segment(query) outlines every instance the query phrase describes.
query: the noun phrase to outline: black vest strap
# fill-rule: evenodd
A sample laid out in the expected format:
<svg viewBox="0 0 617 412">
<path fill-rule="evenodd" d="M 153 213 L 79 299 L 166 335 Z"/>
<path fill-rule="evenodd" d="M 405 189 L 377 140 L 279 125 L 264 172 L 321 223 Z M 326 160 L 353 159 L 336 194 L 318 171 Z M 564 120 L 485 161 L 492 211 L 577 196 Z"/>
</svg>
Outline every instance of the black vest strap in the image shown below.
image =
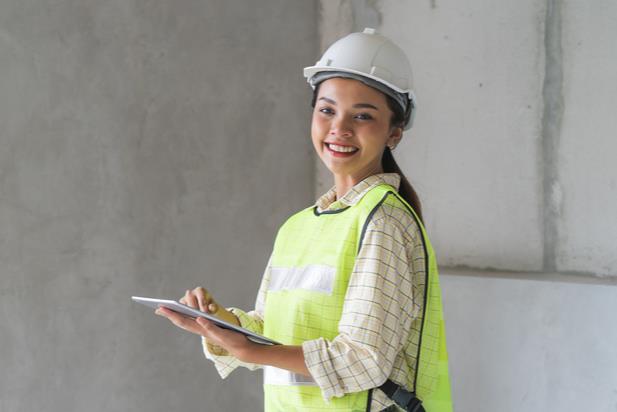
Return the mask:
<svg viewBox="0 0 617 412">
<path fill-rule="evenodd" d="M 420 399 L 416 397 L 415 393 L 407 391 L 405 388 L 388 379 L 384 384 L 378 388 L 382 391 L 400 407 L 409 412 L 425 412 L 425 410 Z"/>
</svg>

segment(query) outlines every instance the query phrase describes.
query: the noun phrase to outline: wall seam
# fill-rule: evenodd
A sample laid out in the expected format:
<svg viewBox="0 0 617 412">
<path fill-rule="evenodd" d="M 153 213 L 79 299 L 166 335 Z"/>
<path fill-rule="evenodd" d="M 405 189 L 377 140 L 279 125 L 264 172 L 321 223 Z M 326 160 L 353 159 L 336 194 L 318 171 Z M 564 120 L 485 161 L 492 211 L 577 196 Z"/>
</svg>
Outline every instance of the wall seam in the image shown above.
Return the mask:
<svg viewBox="0 0 617 412">
<path fill-rule="evenodd" d="M 542 94 L 544 103 L 541 134 L 541 164 L 543 195 L 542 202 L 543 234 L 543 261 L 542 266 L 544 272 L 557 272 L 558 263 L 559 231 L 559 225 L 562 203 L 562 192 L 559 179 L 558 160 L 562 121 L 564 109 L 563 88 L 563 56 L 561 40 L 561 0 L 547 0 L 544 43 L 545 53 L 545 73 Z"/>
<path fill-rule="evenodd" d="M 476 269 L 468 267 L 462 267 L 454 266 L 452 267 L 444 266 L 439 267 L 440 276 L 447 276 L 470 277 L 496 279 L 507 279 L 551 282 L 601 285 L 612 286 L 617 286 L 617 278 L 609 276 L 605 277 L 600 277 L 594 274 L 583 272 L 539 272 L 531 271 L 527 272 L 502 270 Z"/>
</svg>

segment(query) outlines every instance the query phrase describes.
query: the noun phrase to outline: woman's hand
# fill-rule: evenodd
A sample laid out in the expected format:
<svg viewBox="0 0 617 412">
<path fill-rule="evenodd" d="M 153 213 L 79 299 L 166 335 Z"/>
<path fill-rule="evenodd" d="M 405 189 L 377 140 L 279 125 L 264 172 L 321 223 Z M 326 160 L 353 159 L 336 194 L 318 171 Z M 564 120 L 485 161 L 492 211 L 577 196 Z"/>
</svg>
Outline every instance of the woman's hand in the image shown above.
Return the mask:
<svg viewBox="0 0 617 412">
<path fill-rule="evenodd" d="M 302 346 L 275 345 L 273 346 L 257 344 L 247 339 L 243 334 L 221 328 L 204 318 L 193 319 L 163 307 L 159 307 L 155 313 L 167 318 L 178 327 L 206 338 L 209 352 L 216 355 L 231 355 L 243 362 L 274 366 L 309 376 L 311 376 L 305 364 Z M 191 291 L 187 290 L 180 302 L 189 306 L 214 315 L 230 323 L 240 325 L 239 321 L 234 314 L 224 309 L 216 303 L 208 291 L 201 286 Z"/>
<path fill-rule="evenodd" d="M 217 313 L 219 309 L 219 305 L 214 301 L 213 297 L 208 290 L 202 287 L 197 287 L 192 290 L 186 290 L 185 295 L 180 298 L 179 302 L 193 308 L 198 309 L 204 312 L 212 314 L 218 317 Z"/>
<path fill-rule="evenodd" d="M 240 322 L 234 314 L 224 309 L 215 301 L 210 293 L 204 287 L 198 287 L 192 290 L 187 290 L 179 302 L 188 306 L 213 315 L 229 323 L 240 325 Z M 221 329 L 202 318 L 198 318 L 208 323 L 202 325 L 196 320 L 177 313 L 168 309 L 160 307 L 154 313 L 168 318 L 173 324 L 183 329 L 195 334 L 206 337 L 208 351 L 213 354 L 221 356 L 229 354 L 229 351 L 225 350 L 225 345 L 221 346 L 212 343 L 213 335 L 205 329 L 203 325 L 211 324 L 212 328 Z M 244 336 L 234 332 L 230 332 L 243 338 Z M 222 335 L 217 335 L 219 342 Z"/>
</svg>

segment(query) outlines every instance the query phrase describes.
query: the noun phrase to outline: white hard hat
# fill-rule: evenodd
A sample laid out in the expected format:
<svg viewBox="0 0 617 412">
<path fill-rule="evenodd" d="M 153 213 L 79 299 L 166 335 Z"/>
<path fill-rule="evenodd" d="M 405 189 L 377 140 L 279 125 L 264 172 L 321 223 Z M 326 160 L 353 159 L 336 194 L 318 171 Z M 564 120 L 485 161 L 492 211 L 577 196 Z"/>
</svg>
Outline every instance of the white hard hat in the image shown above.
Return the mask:
<svg viewBox="0 0 617 412">
<path fill-rule="evenodd" d="M 369 79 L 366 83 L 393 97 L 402 107 L 405 113 L 406 119 L 405 129 L 410 129 L 416 109 L 416 100 L 412 87 L 412 73 L 411 66 L 403 50 L 387 38 L 379 34 L 373 28 L 365 28 L 363 32 L 352 33 L 338 40 L 329 47 L 318 62 L 313 66 L 304 68 L 304 75 L 313 88 L 320 82 L 330 77 L 347 77 L 360 80 Z"/>
</svg>

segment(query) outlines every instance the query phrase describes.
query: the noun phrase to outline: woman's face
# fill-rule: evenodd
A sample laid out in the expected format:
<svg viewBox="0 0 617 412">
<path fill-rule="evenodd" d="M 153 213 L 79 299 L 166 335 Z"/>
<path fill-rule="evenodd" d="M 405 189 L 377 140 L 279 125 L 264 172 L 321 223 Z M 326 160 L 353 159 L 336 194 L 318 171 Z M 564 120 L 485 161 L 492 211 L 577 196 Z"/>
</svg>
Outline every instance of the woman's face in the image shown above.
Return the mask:
<svg viewBox="0 0 617 412">
<path fill-rule="evenodd" d="M 389 126 L 393 111 L 389 109 L 385 95 L 357 80 L 341 78 L 331 78 L 320 84 L 313 113 L 311 131 L 313 144 L 322 161 L 336 177 L 351 178 L 356 183 L 368 176 L 383 172 L 381 160 L 386 144 L 397 144 L 402 136 L 402 128 Z"/>
</svg>

